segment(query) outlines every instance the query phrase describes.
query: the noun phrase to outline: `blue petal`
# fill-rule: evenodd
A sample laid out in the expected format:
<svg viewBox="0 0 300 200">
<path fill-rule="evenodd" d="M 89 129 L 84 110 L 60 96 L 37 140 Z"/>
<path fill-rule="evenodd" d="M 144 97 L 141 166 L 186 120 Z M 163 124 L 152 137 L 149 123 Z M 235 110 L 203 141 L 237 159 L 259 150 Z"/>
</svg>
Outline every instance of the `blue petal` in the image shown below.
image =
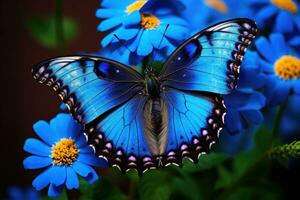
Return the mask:
<svg viewBox="0 0 300 200">
<path fill-rule="evenodd" d="M 292 38 L 289 43 L 292 45 L 296 46 L 299 45 L 300 47 L 300 36 L 295 36 L 297 37 Z"/>
<path fill-rule="evenodd" d="M 176 25 L 170 25 L 166 33 L 166 36 L 169 38 L 171 38 L 175 40 L 180 40 L 178 41 L 182 40 L 187 39 L 188 35 L 188 29 L 184 27 Z"/>
<path fill-rule="evenodd" d="M 35 131 L 40 138 L 46 143 L 51 146 L 57 142 L 57 137 L 53 130 L 51 128 L 48 123 L 42 120 L 41 120 L 37 122 L 33 125 L 34 132 Z"/>
<path fill-rule="evenodd" d="M 257 49 L 261 55 L 263 55 L 266 60 L 272 63 L 274 63 L 276 59 L 273 48 L 270 44 L 268 40 L 264 37 L 262 37 L 258 39 L 255 44 L 256 44 L 257 48 Z"/>
<path fill-rule="evenodd" d="M 135 37 L 137 38 L 134 38 L 133 42 L 130 44 L 129 49 L 133 50 L 131 51 L 136 51 L 138 47 L 142 36 L 144 32 L 143 30 L 140 30 L 137 36 Z"/>
<path fill-rule="evenodd" d="M 35 187 L 35 189 L 40 190 L 46 187 L 50 182 L 51 177 L 52 173 L 51 174 L 52 168 L 53 167 L 49 167 L 49 168 L 45 170 L 45 171 L 41 173 L 34 179 L 32 183 L 33 187 Z"/>
<path fill-rule="evenodd" d="M 108 0 L 104 0 L 101 2 L 101 6 L 107 8 L 116 8 L 122 10 L 124 10 L 125 12 L 126 6 L 130 5 L 133 1 L 124 0 L 122 1 L 118 1 L 118 3 L 114 2 L 116 1 Z"/>
<path fill-rule="evenodd" d="M 51 153 L 51 148 L 44 143 L 36 139 L 32 138 L 26 140 L 23 148 L 26 152 L 41 156 L 46 156 L 48 157 Z"/>
<path fill-rule="evenodd" d="M 242 128 L 242 124 L 241 124 L 239 112 L 233 109 L 228 109 L 228 112 L 226 116 L 225 117 L 225 124 L 227 131 L 231 134 L 237 134 Z"/>
<path fill-rule="evenodd" d="M 161 23 L 165 25 L 170 24 L 170 26 L 174 25 L 178 25 L 185 26 L 187 25 L 186 21 L 178 17 L 170 17 L 170 15 L 165 16 L 167 17 L 160 17 Z"/>
<path fill-rule="evenodd" d="M 52 172 L 51 183 L 52 184 L 56 185 L 57 186 L 61 185 L 65 182 L 66 178 L 66 167 L 64 166 L 53 166 Z"/>
<path fill-rule="evenodd" d="M 267 95 L 269 105 L 272 106 L 278 105 L 284 103 L 284 102 L 289 94 L 290 92 L 289 83 L 283 80 L 279 80 L 279 78 L 274 78 L 276 81 L 276 79 L 278 80 L 274 83 L 276 84 L 269 85 L 269 87 L 267 91 L 268 92 Z"/>
<path fill-rule="evenodd" d="M 119 17 L 110 18 L 103 21 L 101 23 L 98 27 L 98 30 L 104 32 L 102 31 L 106 31 L 115 27 L 121 24 L 123 20 L 123 16 L 119 16 Z"/>
<path fill-rule="evenodd" d="M 124 16 L 123 24 L 126 28 L 130 28 L 134 27 L 139 28 L 139 27 L 141 20 L 141 15 L 139 11 L 135 11 L 129 15 L 125 17 Z"/>
<path fill-rule="evenodd" d="M 121 39 L 124 40 L 129 40 L 135 37 L 138 33 L 139 29 L 135 28 L 131 28 L 133 29 L 123 29 L 123 31 L 120 31 L 117 36 Z"/>
<path fill-rule="evenodd" d="M 298 95 L 300 95 L 300 80 L 296 80 L 294 84 L 293 83 L 293 88 L 294 92 Z"/>
<path fill-rule="evenodd" d="M 108 165 L 106 161 L 107 160 L 101 159 L 103 158 L 98 158 L 93 154 L 85 154 L 81 153 L 80 155 L 79 153 L 78 161 L 82 162 L 82 163 L 93 166 L 102 167 L 107 167 Z"/>
<path fill-rule="evenodd" d="M 91 172 L 92 168 L 89 166 L 80 162 L 77 161 L 73 163 L 72 167 L 80 176 L 85 177 Z"/>
<path fill-rule="evenodd" d="M 287 45 L 284 38 L 282 34 L 271 34 L 270 37 L 270 41 L 273 48 L 276 53 L 276 57 L 280 57 L 287 52 L 287 48 L 286 47 Z"/>
<path fill-rule="evenodd" d="M 95 170 L 93 168 L 91 172 L 92 173 L 89 173 L 87 177 L 84 177 L 85 180 L 90 184 L 91 184 L 98 180 L 99 178 Z"/>
<path fill-rule="evenodd" d="M 96 17 L 101 18 L 111 18 L 115 16 L 117 16 L 123 14 L 123 12 L 122 11 L 117 9 L 101 8 L 102 9 L 97 9 L 96 13 Z"/>
<path fill-rule="evenodd" d="M 270 6 L 267 6 L 263 8 L 259 11 L 257 15 L 257 19 L 260 21 L 266 21 L 264 20 L 268 19 L 274 15 L 278 9 L 274 6 L 272 5 L 268 5 Z"/>
<path fill-rule="evenodd" d="M 263 60 L 265 59 L 260 58 L 259 61 L 259 63 L 262 69 L 262 71 L 268 74 L 274 74 L 274 68 L 273 63 L 268 63 L 270 62 Z"/>
<path fill-rule="evenodd" d="M 281 11 L 277 17 L 275 25 L 275 29 L 276 31 L 284 33 L 291 32 L 293 31 L 293 24 L 290 14 L 286 11 Z"/>
<path fill-rule="evenodd" d="M 101 43 L 102 47 L 105 47 L 109 45 L 112 41 L 114 36 L 112 36 L 116 33 L 112 32 L 110 33 L 102 39 Z"/>
<path fill-rule="evenodd" d="M 299 32 L 300 30 L 300 16 L 298 15 L 294 17 L 294 21 L 298 29 Z"/>
<path fill-rule="evenodd" d="M 51 197 L 56 197 L 60 196 L 62 192 L 63 186 L 56 186 L 52 184 L 50 184 L 48 191 L 48 196 Z"/>
<path fill-rule="evenodd" d="M 80 148 L 80 153 L 89 153 L 93 154 L 94 152 L 93 148 L 90 146 L 85 146 Z"/>
<path fill-rule="evenodd" d="M 68 138 L 72 137 L 74 133 L 73 132 L 74 120 L 71 115 L 67 114 L 58 114 L 57 116 L 50 121 L 50 125 L 51 129 L 55 132 L 57 136 L 59 136 L 60 140 L 62 138 Z"/>
<path fill-rule="evenodd" d="M 81 135 L 80 136 L 76 138 L 75 142 L 77 147 L 77 148 L 81 149 L 79 148 L 83 147 L 87 145 L 87 139 L 86 138 L 83 134 Z"/>
<path fill-rule="evenodd" d="M 77 189 L 79 186 L 79 181 L 77 176 L 73 169 L 70 167 L 68 167 L 67 170 L 67 174 L 66 185 L 67 189 L 71 190 L 72 189 Z"/>
<path fill-rule="evenodd" d="M 146 29 L 143 33 L 139 42 L 138 48 L 137 50 L 137 54 L 140 56 L 146 56 L 150 54 L 152 52 L 153 48 L 153 47 L 150 41 L 149 42 L 149 37 L 152 37 L 149 34 L 149 33 Z"/>
<path fill-rule="evenodd" d="M 160 43 L 161 42 L 163 38 L 163 34 L 158 31 L 154 30 L 147 30 L 151 32 L 150 34 L 151 36 L 151 42 L 154 47 L 157 48 L 159 47 Z M 165 45 L 164 47 L 162 43 L 160 47 L 162 48 L 165 47 Z"/>
<path fill-rule="evenodd" d="M 242 114 L 244 117 L 246 119 L 252 123 L 255 124 L 259 124 L 263 122 L 264 121 L 264 117 L 262 113 L 260 111 L 256 110 L 245 110 L 247 111 L 243 111 Z"/>
<path fill-rule="evenodd" d="M 25 169 L 37 169 L 45 167 L 51 165 L 52 161 L 53 160 L 49 157 L 32 156 L 30 156 L 25 159 L 24 158 L 23 165 Z"/>
</svg>

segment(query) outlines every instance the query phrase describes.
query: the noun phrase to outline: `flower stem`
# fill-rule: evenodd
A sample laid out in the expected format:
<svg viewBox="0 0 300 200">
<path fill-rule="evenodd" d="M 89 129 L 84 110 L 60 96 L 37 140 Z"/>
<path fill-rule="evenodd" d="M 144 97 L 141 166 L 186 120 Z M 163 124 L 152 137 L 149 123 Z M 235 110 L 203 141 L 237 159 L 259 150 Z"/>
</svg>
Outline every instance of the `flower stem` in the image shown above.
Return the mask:
<svg viewBox="0 0 300 200">
<path fill-rule="evenodd" d="M 61 53 L 63 53 L 65 49 L 65 42 L 63 26 L 63 22 L 62 7 L 62 0 L 55 0 L 55 22 L 56 38 L 58 51 Z"/>
</svg>

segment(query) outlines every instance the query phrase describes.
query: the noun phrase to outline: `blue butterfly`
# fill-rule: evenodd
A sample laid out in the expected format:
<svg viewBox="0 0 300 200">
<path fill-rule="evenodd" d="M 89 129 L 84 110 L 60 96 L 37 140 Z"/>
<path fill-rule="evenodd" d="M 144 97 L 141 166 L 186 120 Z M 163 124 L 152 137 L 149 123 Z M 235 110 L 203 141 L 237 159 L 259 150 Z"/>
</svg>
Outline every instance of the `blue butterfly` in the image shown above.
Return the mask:
<svg viewBox="0 0 300 200">
<path fill-rule="evenodd" d="M 68 106 L 75 119 L 82 123 L 89 142 L 94 148 L 96 154 L 107 159 L 109 165 L 118 167 L 123 173 L 130 169 L 136 169 L 140 175 L 148 169 L 163 167 L 172 164 L 182 166 L 183 158 L 188 157 L 197 164 L 200 155 L 208 153 L 211 147 L 218 139 L 219 133 L 223 126 L 226 109 L 221 95 L 229 94 L 236 89 L 238 80 L 241 62 L 247 48 L 255 37 L 257 32 L 256 22 L 246 19 L 235 19 L 216 24 L 194 35 L 175 50 L 165 63 L 160 73 L 156 73 L 150 66 L 146 68 L 144 76 L 128 66 L 115 61 L 98 57 L 86 56 L 75 56 L 59 57 L 42 62 L 33 69 L 33 76 L 40 82 L 52 87 Z"/>
</svg>

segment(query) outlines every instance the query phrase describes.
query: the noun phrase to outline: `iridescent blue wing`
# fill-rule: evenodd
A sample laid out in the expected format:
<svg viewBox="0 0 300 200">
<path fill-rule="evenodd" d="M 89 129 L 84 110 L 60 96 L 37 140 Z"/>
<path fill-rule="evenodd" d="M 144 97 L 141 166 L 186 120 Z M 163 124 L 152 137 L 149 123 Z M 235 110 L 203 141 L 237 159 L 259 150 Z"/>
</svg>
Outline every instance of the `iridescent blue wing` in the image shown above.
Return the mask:
<svg viewBox="0 0 300 200">
<path fill-rule="evenodd" d="M 148 97 L 142 94 L 141 94 L 134 97 L 134 98 L 118 107 L 112 112 L 96 120 L 87 127 L 90 133 L 89 141 L 95 148 L 96 154 L 101 156 L 108 160 L 110 166 L 118 167 L 123 173 L 131 169 L 136 169 L 140 175 L 148 169 L 157 167 L 157 163 L 150 150 L 145 135 L 143 120 L 143 109 Z"/>
<path fill-rule="evenodd" d="M 41 63 L 35 68 L 33 70 L 33 76 L 41 83 L 46 84 L 54 89 L 61 98 L 68 106 L 71 112 L 78 121 L 87 124 L 91 122 L 101 115 L 134 97 L 137 93 L 143 89 L 142 78 L 139 74 L 130 68 L 120 63 L 105 59 L 96 57 L 78 56 L 70 56 L 68 57 L 61 57 L 48 60 Z"/>
<path fill-rule="evenodd" d="M 219 134 L 224 124 L 224 118 L 226 111 L 223 101 L 220 95 L 209 93 L 187 92 L 169 88 L 162 92 L 162 97 L 167 106 L 168 114 L 168 141 L 166 147 L 166 151 L 164 165 L 172 164 L 181 165 L 184 157 L 188 157 L 197 163 L 200 155 L 208 153 L 212 144 L 218 141 Z"/>
<path fill-rule="evenodd" d="M 189 39 L 172 54 L 165 64 L 158 78 L 165 87 L 173 87 L 179 89 L 193 91 L 201 91 L 222 94 L 227 94 L 236 89 L 239 75 L 240 67 L 242 60 L 247 48 L 255 37 L 257 32 L 257 27 L 253 21 L 246 19 L 236 19 L 219 23 L 203 30 Z"/>
<path fill-rule="evenodd" d="M 76 119 L 84 125 L 85 132 L 91 145 L 95 148 L 96 154 L 107 159 L 110 166 L 116 166 L 125 171 L 130 168 L 136 168 L 141 173 L 146 169 L 154 167 L 156 164 L 149 150 L 148 145 L 144 137 L 144 131 L 142 121 L 142 117 L 144 105 L 147 98 L 143 93 L 144 85 L 142 76 L 130 68 L 122 64 L 106 59 L 95 57 L 85 57 L 74 56 L 72 57 L 62 57 L 48 60 L 38 65 L 33 71 L 34 77 L 40 82 L 48 85 L 54 89 L 68 106 L 71 112 Z"/>
</svg>

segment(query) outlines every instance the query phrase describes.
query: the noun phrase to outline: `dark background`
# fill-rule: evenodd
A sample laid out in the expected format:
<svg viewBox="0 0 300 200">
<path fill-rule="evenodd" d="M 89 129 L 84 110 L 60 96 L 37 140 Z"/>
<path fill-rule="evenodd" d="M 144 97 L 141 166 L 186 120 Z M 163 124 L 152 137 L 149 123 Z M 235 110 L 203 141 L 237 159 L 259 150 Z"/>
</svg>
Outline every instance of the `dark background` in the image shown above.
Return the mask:
<svg viewBox="0 0 300 200">
<path fill-rule="evenodd" d="M 37 171 L 29 171 L 25 172 L 22 165 L 22 161 L 26 156 L 22 149 L 25 139 L 29 137 L 36 137 L 32 129 L 32 125 L 40 119 L 49 120 L 59 112 L 59 99 L 51 89 L 43 86 L 35 82 L 31 74 L 31 68 L 39 62 L 45 59 L 60 55 L 57 51 L 44 48 L 35 41 L 28 30 L 26 24 L 29 17 L 40 15 L 54 14 L 54 1 L 34 0 L 23 0 L 5 1 L 1 0 L 0 14 L 1 18 L 0 28 L 1 50 L 1 108 L 0 167 L 0 197 L 6 193 L 6 188 L 13 185 L 30 186 L 33 179 L 36 175 Z M 78 0 L 67 0 L 63 2 L 63 14 L 74 19 L 79 25 L 79 33 L 75 40 L 69 45 L 65 52 L 69 54 L 85 51 L 86 52 L 95 52 L 99 50 L 100 46 L 101 33 L 96 30 L 99 21 L 95 16 L 96 9 L 100 6 L 100 1 L 96 0 L 90 0 L 86 1 Z"/>
</svg>

